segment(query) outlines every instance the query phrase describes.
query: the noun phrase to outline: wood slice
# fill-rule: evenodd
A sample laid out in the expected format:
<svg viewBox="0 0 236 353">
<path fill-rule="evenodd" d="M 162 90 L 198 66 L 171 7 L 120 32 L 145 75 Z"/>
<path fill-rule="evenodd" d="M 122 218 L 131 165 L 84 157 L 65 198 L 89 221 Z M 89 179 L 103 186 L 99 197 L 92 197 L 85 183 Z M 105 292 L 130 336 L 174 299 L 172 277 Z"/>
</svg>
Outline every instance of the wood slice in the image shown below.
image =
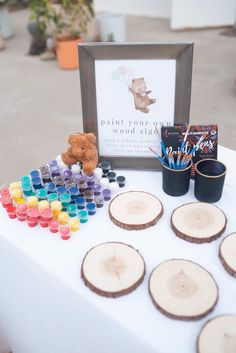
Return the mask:
<svg viewBox="0 0 236 353">
<path fill-rule="evenodd" d="M 197 344 L 197 353 L 236 353 L 236 315 L 222 315 L 208 321 L 202 328 L 198 337 Z"/>
<path fill-rule="evenodd" d="M 200 202 L 195 202 L 182 205 L 173 211 L 171 218 L 171 226 L 175 234 L 182 239 L 194 243 L 206 243 L 215 240 L 222 235 L 226 227 L 227 220 L 225 215 L 222 210 L 215 206 L 211 204 Z"/>
<path fill-rule="evenodd" d="M 199 265 L 188 260 L 174 259 L 162 263 L 153 270 L 149 280 L 149 292 L 154 304 L 162 313 L 171 318 L 182 320 L 196 320 L 203 317 L 212 311 L 218 300 L 218 288 L 215 281 L 209 272 Z"/>
<path fill-rule="evenodd" d="M 128 230 L 139 230 L 148 228 L 156 224 L 159 219 L 163 213 L 163 208 L 162 204 L 158 198 L 151 194 L 146 192 L 138 191 L 131 191 L 120 194 L 113 199 L 110 204 L 109 209 L 109 215 L 113 223 L 122 228 Z"/>
<path fill-rule="evenodd" d="M 222 241 L 219 252 L 219 256 L 222 263 L 227 272 L 234 277 L 236 277 L 236 233 L 233 233 L 229 235 Z"/>
<path fill-rule="evenodd" d="M 136 289 L 142 282 L 145 274 L 145 264 L 144 260 L 137 250 L 135 250 L 132 246 L 117 242 L 108 242 L 96 246 L 88 251 L 83 261 L 81 269 L 81 275 L 84 282 L 91 290 L 100 295 L 103 296 L 115 298 L 129 293 Z"/>
</svg>

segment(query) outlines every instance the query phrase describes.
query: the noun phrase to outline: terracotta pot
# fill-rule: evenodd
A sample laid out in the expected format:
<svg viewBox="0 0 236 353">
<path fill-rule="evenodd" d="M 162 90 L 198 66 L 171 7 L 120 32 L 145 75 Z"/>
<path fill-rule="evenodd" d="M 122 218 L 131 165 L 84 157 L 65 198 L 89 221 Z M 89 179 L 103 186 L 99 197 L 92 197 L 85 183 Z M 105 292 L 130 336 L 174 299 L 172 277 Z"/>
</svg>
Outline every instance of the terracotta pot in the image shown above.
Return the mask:
<svg viewBox="0 0 236 353">
<path fill-rule="evenodd" d="M 63 69 L 67 69 L 67 70 L 79 68 L 78 49 L 78 43 L 82 42 L 81 38 L 70 40 L 71 39 L 62 40 L 58 40 L 57 45 L 56 51 L 57 55 L 57 59 L 59 67 Z"/>
</svg>

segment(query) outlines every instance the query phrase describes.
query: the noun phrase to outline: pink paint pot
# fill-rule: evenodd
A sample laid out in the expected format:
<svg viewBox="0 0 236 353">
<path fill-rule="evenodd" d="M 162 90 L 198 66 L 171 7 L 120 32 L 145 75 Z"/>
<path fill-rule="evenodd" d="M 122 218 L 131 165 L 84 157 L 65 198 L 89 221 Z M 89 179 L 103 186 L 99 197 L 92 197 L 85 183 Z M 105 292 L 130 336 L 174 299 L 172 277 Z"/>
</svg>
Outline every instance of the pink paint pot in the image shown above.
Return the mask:
<svg viewBox="0 0 236 353">
<path fill-rule="evenodd" d="M 28 208 L 26 204 L 19 204 L 18 206 L 17 204 L 16 211 L 17 219 L 20 221 L 24 221 L 26 220 L 27 212 Z"/>
<path fill-rule="evenodd" d="M 10 206 L 12 205 L 13 207 L 12 201 L 10 196 L 4 195 L 1 197 L 1 202 L 3 207 L 6 209 Z"/>
<path fill-rule="evenodd" d="M 57 233 L 59 230 L 59 221 L 55 219 L 54 219 L 50 221 L 49 224 L 49 228 L 51 233 Z"/>
<path fill-rule="evenodd" d="M 7 208 L 7 212 L 10 219 L 15 219 L 17 217 L 16 212 L 16 207 L 12 205 L 11 205 Z"/>
<path fill-rule="evenodd" d="M 48 208 L 46 209 L 41 210 L 40 215 L 40 220 L 39 222 L 41 226 L 46 228 L 47 227 L 48 227 L 50 221 L 52 220 L 53 214 L 51 209 Z"/>
<path fill-rule="evenodd" d="M 60 229 L 60 231 L 61 239 L 66 240 L 70 239 L 71 235 L 70 233 L 71 233 L 70 227 L 66 225 L 64 227 L 63 225 Z"/>
<path fill-rule="evenodd" d="M 37 226 L 38 222 L 38 220 L 35 220 L 31 219 L 28 215 L 26 218 L 28 226 L 30 227 L 34 227 Z"/>
</svg>

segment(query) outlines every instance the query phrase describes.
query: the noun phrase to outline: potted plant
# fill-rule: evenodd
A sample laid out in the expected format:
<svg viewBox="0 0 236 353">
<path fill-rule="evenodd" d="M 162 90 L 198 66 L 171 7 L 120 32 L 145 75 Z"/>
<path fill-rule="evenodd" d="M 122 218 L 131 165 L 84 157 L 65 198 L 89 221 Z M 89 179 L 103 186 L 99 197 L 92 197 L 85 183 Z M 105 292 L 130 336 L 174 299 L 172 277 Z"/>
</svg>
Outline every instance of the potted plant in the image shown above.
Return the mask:
<svg viewBox="0 0 236 353">
<path fill-rule="evenodd" d="M 58 63 L 61 68 L 66 69 L 74 69 L 79 67 L 78 58 L 78 53 L 77 44 L 82 41 L 82 35 L 86 33 L 87 29 L 87 25 L 89 21 L 94 15 L 93 8 L 93 0 L 60 0 L 53 4 L 54 12 L 53 16 L 54 28 L 54 35 L 56 39 L 56 50 Z"/>
</svg>

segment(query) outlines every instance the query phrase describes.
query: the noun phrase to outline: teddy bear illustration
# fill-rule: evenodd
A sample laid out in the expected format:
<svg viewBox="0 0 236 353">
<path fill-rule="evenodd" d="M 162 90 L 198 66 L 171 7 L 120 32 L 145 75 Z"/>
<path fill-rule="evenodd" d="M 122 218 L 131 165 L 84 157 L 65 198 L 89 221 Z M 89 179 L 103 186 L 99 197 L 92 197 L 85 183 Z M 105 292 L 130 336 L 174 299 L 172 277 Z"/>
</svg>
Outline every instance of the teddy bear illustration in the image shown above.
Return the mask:
<svg viewBox="0 0 236 353">
<path fill-rule="evenodd" d="M 83 172 L 88 175 L 92 173 L 96 167 L 98 160 L 98 155 L 96 147 L 96 136 L 92 133 L 84 133 L 81 132 L 70 135 L 68 139 L 69 146 L 66 152 L 62 153 L 61 156 L 62 160 L 65 164 L 70 165 L 75 164 L 79 162 L 83 164 Z"/>
<path fill-rule="evenodd" d="M 132 79 L 132 82 L 130 88 L 129 86 L 129 90 L 133 95 L 134 99 L 135 109 L 140 111 L 144 113 L 148 113 L 150 111 L 149 110 L 148 106 L 155 103 L 156 99 L 155 98 L 151 98 L 148 96 L 151 92 L 151 90 L 147 90 L 147 89 L 144 78 L 142 77 L 140 78 L 136 78 Z"/>
</svg>

